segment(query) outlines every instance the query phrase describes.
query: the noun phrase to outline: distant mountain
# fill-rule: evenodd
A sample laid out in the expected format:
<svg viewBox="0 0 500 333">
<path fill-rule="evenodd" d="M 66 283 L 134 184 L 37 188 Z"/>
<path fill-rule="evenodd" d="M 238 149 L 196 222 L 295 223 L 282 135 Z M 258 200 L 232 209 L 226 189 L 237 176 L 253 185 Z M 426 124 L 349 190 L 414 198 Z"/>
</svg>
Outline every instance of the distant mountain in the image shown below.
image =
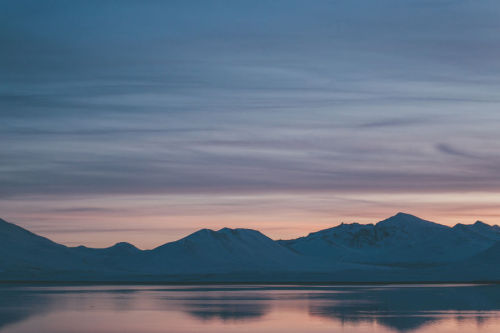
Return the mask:
<svg viewBox="0 0 500 333">
<path fill-rule="evenodd" d="M 136 263 L 140 262 L 144 256 L 142 251 L 131 244 L 125 242 L 121 242 L 107 248 L 90 248 L 83 246 L 72 248 L 70 248 L 72 255 L 78 258 L 77 261 L 82 262 L 86 265 L 99 272 L 105 271 L 109 273 L 118 272 L 127 273 L 136 272 Z"/>
<path fill-rule="evenodd" d="M 35 274 L 43 269 L 48 270 L 70 270 L 83 268 L 87 268 L 84 262 L 80 261 L 68 247 L 56 243 L 46 238 L 37 235 L 4 220 L 0 219 L 0 275 L 7 270 L 14 271 L 22 271 L 28 275 L 31 273 Z"/>
<path fill-rule="evenodd" d="M 500 227 L 496 225 L 494 226 L 489 225 L 480 221 L 478 221 L 472 225 L 458 224 L 453 227 L 456 232 L 460 232 L 464 233 L 468 237 L 473 237 L 479 240 L 483 240 L 485 239 L 489 240 L 496 241 L 500 240 Z"/>
<path fill-rule="evenodd" d="M 217 231 L 203 229 L 177 241 L 165 244 L 151 251 L 147 264 L 160 268 L 163 273 L 197 273 L 201 272 L 210 273 L 237 271 L 273 271 L 294 270 L 294 266 L 298 265 L 304 269 L 306 262 L 304 258 L 266 236 L 259 231 L 248 229 L 234 229 L 224 228 Z"/>
<path fill-rule="evenodd" d="M 400 213 L 375 224 L 343 224 L 295 239 L 274 241 L 257 230 L 224 228 L 219 230 L 202 229 L 177 241 L 168 243 L 151 250 L 140 250 L 131 244 L 122 242 L 108 248 L 66 247 L 0 219 L 0 280 L 58 280 L 77 281 L 82 280 L 105 281 L 298 281 L 447 281 L 500 280 L 500 240 L 500 228 L 480 222 L 470 225 L 459 224 L 450 227 L 424 220 L 408 214 Z"/>
<path fill-rule="evenodd" d="M 477 223 L 471 226 L 463 225 L 458 225 L 453 228 L 421 219 L 412 215 L 399 213 L 394 216 L 375 224 L 362 225 L 357 223 L 347 224 L 342 224 L 336 227 L 309 234 L 308 236 L 279 242 L 300 254 L 313 257 L 322 257 L 329 260 L 370 264 L 410 265 L 431 265 L 462 260 L 486 249 L 500 239 L 497 227 Z"/>
</svg>

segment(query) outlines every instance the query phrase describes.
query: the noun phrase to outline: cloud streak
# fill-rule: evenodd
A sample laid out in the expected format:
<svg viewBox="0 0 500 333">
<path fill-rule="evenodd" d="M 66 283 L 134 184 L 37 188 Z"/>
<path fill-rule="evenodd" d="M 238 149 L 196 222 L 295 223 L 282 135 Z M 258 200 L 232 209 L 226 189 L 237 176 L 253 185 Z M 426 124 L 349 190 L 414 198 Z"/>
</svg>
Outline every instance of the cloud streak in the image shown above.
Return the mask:
<svg viewBox="0 0 500 333">
<path fill-rule="evenodd" d="M 70 214 L 109 217 L 126 207 L 118 197 L 214 196 L 213 207 L 222 207 L 226 196 L 290 195 L 321 197 L 325 195 L 381 193 L 418 193 L 423 196 L 437 193 L 500 192 L 498 173 L 500 80 L 500 5 L 492 0 L 474 4 L 462 1 L 318 1 L 312 6 L 304 1 L 243 2 L 223 1 L 158 2 L 100 1 L 54 1 L 47 7 L 33 0 L 25 0 L 8 3 L 0 14 L 0 76 L 3 80 L 0 90 L 0 195 L 2 212 L 15 218 L 26 216 L 22 203 L 33 205 L 44 197 L 73 202 L 67 207 L 54 207 L 54 201 L 46 202 L 55 222 L 63 216 L 71 223 L 84 224 L 94 231 L 95 222 L 72 218 Z M 341 211 L 340 216 L 354 216 L 362 209 L 377 209 L 356 200 L 323 207 L 301 205 L 311 219 L 322 218 L 311 211 Z M 113 211 L 83 211 L 72 201 L 83 196 L 100 199 L 113 207 Z M 182 223 L 201 225 L 199 216 L 191 222 L 167 221 L 172 229 Z M 244 210 L 248 218 L 260 218 L 257 209 Z M 158 220 L 169 213 L 168 209 L 156 212 Z M 394 209 L 390 202 L 377 202 L 378 206 Z M 267 206 L 268 215 L 284 214 Z M 410 201 L 404 206 L 414 209 Z"/>
</svg>

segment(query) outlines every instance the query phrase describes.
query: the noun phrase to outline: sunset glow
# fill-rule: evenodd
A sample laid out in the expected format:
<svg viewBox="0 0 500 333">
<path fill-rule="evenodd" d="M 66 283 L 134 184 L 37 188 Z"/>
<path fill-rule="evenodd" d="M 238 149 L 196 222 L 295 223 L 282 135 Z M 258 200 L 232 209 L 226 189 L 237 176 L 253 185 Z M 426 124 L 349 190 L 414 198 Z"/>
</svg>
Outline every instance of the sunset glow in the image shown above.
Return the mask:
<svg viewBox="0 0 500 333">
<path fill-rule="evenodd" d="M 374 223 L 402 211 L 447 225 L 483 221 L 490 224 L 500 224 L 500 95 L 500 4 L 492 1 L 407 1 L 404 6 L 387 1 L 318 1 L 315 6 L 298 1 L 242 2 L 180 1 L 133 3 L 86 1 L 45 6 L 27 1 L 10 1 L 0 13 L 0 78 L 0 217 L 67 245 L 109 246 L 120 240 L 148 249 L 182 237 L 200 228 L 243 227 L 257 229 L 275 239 L 288 239 L 345 222 Z"/>
</svg>

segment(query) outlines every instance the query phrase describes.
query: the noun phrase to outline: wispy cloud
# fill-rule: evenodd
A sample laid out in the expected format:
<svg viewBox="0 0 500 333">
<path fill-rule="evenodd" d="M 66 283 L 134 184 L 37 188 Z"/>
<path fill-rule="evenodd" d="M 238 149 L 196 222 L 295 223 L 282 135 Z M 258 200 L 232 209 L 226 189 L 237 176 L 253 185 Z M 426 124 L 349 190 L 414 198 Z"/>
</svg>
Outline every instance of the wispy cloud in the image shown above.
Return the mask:
<svg viewBox="0 0 500 333">
<path fill-rule="evenodd" d="M 477 159 L 480 157 L 476 155 L 456 148 L 451 145 L 443 143 L 438 143 L 440 144 L 436 144 L 436 149 L 441 152 L 449 155 L 466 158 L 473 159 Z"/>
<path fill-rule="evenodd" d="M 171 204 L 167 210 L 154 211 L 158 220 L 175 211 L 175 216 L 186 216 L 196 210 L 196 219 L 164 222 L 173 228 L 183 223 L 197 227 L 204 212 L 234 212 L 224 205 L 226 196 L 263 196 L 273 194 L 320 198 L 324 195 L 413 192 L 422 194 L 500 191 L 498 150 L 500 118 L 498 111 L 500 84 L 500 5 L 493 1 L 474 2 L 456 1 L 317 1 L 313 6 L 304 1 L 253 2 L 249 1 L 131 2 L 55 1 L 44 7 L 34 0 L 9 2 L 0 13 L 0 78 L 0 210 L 8 216 L 23 218 L 29 207 L 50 197 L 43 218 L 99 229 L 95 220 L 83 220 L 90 215 L 116 218 L 115 214 L 130 205 L 116 198 L 131 197 L 163 198 L 174 195 L 188 195 L 201 209 L 188 204 L 183 215 Z M 286 201 L 291 212 L 298 206 L 312 218 L 314 210 L 353 217 L 363 209 L 394 208 L 390 201 L 374 204 L 353 200 L 314 204 L 306 205 Z M 264 210 L 270 217 L 284 214 L 285 209 L 276 209 L 278 199 L 270 206 L 231 205 L 250 220 Z M 83 196 L 103 200 L 112 212 L 102 205 L 66 203 Z M 194 197 L 215 198 L 210 207 Z M 133 205 L 138 217 L 147 203 L 138 199 L 142 206 Z M 403 206 L 414 209 L 410 200 Z"/>
<path fill-rule="evenodd" d="M 416 118 L 412 119 L 406 118 L 394 119 L 388 119 L 372 121 L 372 122 L 363 123 L 358 127 L 363 128 L 371 128 L 398 127 L 402 127 L 418 125 L 424 125 L 432 122 L 428 119 Z"/>
</svg>

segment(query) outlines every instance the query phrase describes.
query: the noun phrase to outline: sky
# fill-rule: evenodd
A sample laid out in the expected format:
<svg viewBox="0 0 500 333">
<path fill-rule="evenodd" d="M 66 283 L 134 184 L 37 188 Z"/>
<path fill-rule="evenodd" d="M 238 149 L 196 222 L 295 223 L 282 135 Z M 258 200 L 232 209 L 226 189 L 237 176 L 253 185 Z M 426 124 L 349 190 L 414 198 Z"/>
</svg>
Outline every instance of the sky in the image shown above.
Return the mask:
<svg viewBox="0 0 500 333">
<path fill-rule="evenodd" d="M 500 1 L 445 0 L 229 1 L 68 1 L 0 0 L 0 217 L 64 244 L 102 247 L 126 240 L 142 248 L 151 248 L 182 237 L 200 228 L 243 227 L 257 229 L 275 239 L 292 238 L 345 222 L 373 223 L 402 211 L 445 224 L 482 222 L 500 224 Z"/>
</svg>

